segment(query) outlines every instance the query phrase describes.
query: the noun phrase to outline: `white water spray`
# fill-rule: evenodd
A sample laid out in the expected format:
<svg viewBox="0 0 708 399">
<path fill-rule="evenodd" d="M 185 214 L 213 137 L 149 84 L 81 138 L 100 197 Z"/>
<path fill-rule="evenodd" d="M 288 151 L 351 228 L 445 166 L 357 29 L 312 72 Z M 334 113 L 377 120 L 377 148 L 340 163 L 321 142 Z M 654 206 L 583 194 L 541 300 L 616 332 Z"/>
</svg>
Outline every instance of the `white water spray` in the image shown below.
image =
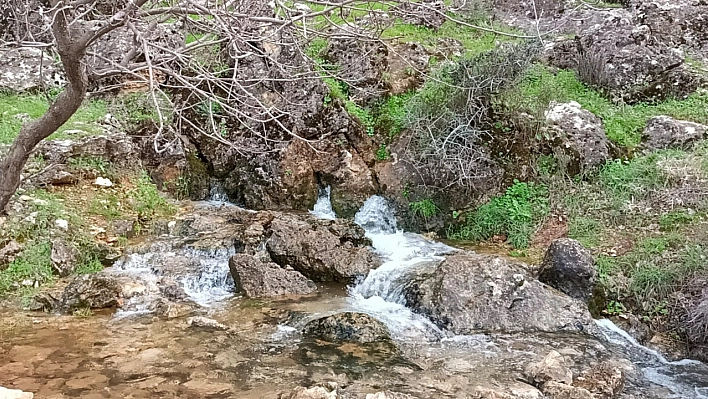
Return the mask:
<svg viewBox="0 0 708 399">
<path fill-rule="evenodd" d="M 331 187 L 327 186 L 326 188 L 320 191 L 317 201 L 310 213 L 319 218 L 323 219 L 332 220 L 336 219 L 336 215 L 332 208 L 331 199 Z"/>
</svg>

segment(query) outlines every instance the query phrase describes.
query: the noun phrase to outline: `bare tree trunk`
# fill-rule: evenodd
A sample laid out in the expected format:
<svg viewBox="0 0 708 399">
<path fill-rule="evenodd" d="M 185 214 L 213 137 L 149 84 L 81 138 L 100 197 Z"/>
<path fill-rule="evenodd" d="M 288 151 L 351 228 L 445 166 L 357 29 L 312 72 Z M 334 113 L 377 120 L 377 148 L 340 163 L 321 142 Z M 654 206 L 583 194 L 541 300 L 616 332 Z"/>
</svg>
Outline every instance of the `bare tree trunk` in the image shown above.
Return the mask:
<svg viewBox="0 0 708 399">
<path fill-rule="evenodd" d="M 88 85 L 86 72 L 82 62 L 87 47 L 78 41 L 73 39 L 67 23 L 66 11 L 59 10 L 54 17 L 52 28 L 57 43 L 57 47 L 65 72 L 67 80 L 66 88 L 50 106 L 47 112 L 39 118 L 24 124 L 6 156 L 0 163 L 0 215 L 4 212 L 9 201 L 19 186 L 22 170 L 31 153 L 39 143 L 60 128 L 80 107 L 85 97 Z"/>
</svg>

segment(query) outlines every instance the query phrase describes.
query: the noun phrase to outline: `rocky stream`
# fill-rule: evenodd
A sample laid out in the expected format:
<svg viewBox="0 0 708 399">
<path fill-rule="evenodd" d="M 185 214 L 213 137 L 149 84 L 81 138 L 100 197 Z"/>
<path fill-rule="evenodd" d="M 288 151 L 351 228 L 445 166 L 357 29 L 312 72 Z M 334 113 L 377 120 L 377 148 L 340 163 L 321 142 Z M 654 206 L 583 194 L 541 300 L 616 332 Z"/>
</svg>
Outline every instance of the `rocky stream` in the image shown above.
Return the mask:
<svg viewBox="0 0 708 399">
<path fill-rule="evenodd" d="M 193 204 L 192 213 L 170 224 L 168 234 L 135 246 L 112 267 L 92 277 L 75 280 L 59 294 L 45 298 L 59 312 L 88 304 L 98 309 L 100 301 L 110 301 L 119 310 L 102 310 L 87 318 L 35 312 L 3 314 L 0 335 L 0 385 L 34 393 L 35 398 L 444 398 L 708 398 L 708 366 L 693 360 L 669 361 L 658 352 L 642 346 L 608 320 L 592 320 L 578 302 L 528 277 L 529 271 L 507 259 L 464 251 L 397 229 L 395 216 L 383 197 L 371 196 L 354 218 L 367 237 L 356 237 L 356 227 L 336 219 L 325 190 L 311 214 L 267 214 L 247 211 L 226 202 L 208 201 Z M 340 238 L 324 252 L 320 242 L 298 242 L 299 253 L 290 240 L 324 239 L 311 233 L 324 226 L 340 233 Z M 373 254 L 382 264 L 347 285 L 344 276 L 356 274 L 357 263 L 370 264 Z M 353 256 L 336 271 L 313 267 L 343 260 L 335 249 L 347 240 L 340 249 Z M 289 256 L 290 268 L 280 268 L 269 261 Z M 255 265 L 265 276 L 262 282 L 249 267 Z M 306 261 L 297 258 L 312 249 L 318 250 Z M 77 286 L 77 281 L 90 282 L 92 291 Z M 264 224 L 271 230 L 268 240 L 262 241 Z M 0 397 L 22 397 L 7 390 Z M 117 284 L 120 295 L 113 297 L 112 286 Z"/>
</svg>

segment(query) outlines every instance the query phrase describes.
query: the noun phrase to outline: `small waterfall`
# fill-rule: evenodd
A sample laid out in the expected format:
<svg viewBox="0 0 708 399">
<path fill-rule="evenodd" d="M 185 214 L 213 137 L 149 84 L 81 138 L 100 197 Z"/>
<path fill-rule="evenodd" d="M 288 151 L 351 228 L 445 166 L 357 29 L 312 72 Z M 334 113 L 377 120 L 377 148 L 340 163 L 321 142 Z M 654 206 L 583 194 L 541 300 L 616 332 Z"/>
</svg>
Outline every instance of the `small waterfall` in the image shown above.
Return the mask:
<svg viewBox="0 0 708 399">
<path fill-rule="evenodd" d="M 426 318 L 413 312 L 405 306 L 405 302 L 401 292 L 404 276 L 420 267 L 440 262 L 444 259 L 441 255 L 454 251 L 454 249 L 443 244 L 429 241 L 422 236 L 397 230 L 394 211 L 386 199 L 379 196 L 370 197 L 355 216 L 355 222 L 364 228 L 367 236 L 371 239 L 375 250 L 385 261 L 379 268 L 370 271 L 366 278 L 350 288 L 350 303 L 353 308 L 370 314 L 386 323 L 393 335 L 403 339 L 412 338 L 439 339 L 443 334 L 435 325 Z"/>
<path fill-rule="evenodd" d="M 163 292 L 173 286 L 181 289 L 189 300 L 203 306 L 208 306 L 233 296 L 233 281 L 230 275 L 228 265 L 229 258 L 235 253 L 233 248 L 222 247 L 210 249 L 197 249 L 186 246 L 175 248 L 167 241 L 159 241 L 152 244 L 144 251 L 128 254 L 114 264 L 110 271 L 117 277 L 129 277 L 135 287 L 132 295 L 122 308 L 122 313 L 140 313 L 149 311 L 151 304 L 165 296 Z"/>
<path fill-rule="evenodd" d="M 229 203 L 229 198 L 224 189 L 220 181 L 216 180 L 211 180 L 210 182 L 209 201 L 224 203 Z"/>
<path fill-rule="evenodd" d="M 698 361 L 687 359 L 672 362 L 668 360 L 656 350 L 644 346 L 640 344 L 626 332 L 607 319 L 595 320 L 605 335 L 609 342 L 619 346 L 626 356 L 635 364 L 640 367 L 645 378 L 655 384 L 668 388 L 674 394 L 666 398 L 699 399 L 708 399 L 708 382 L 706 378 L 708 374 L 708 366 Z"/>
<path fill-rule="evenodd" d="M 332 220 L 336 219 L 336 215 L 332 208 L 331 199 L 331 187 L 327 186 L 326 188 L 320 190 L 319 194 L 318 199 L 310 213 L 319 218 L 323 219 Z"/>
</svg>

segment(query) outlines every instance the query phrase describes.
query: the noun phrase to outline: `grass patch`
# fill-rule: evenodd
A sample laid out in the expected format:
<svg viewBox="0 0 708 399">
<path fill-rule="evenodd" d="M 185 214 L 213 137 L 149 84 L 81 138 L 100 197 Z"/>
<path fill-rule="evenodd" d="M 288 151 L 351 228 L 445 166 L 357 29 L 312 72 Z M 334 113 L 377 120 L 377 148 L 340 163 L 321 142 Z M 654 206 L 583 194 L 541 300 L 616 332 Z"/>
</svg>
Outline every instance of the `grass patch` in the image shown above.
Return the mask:
<svg viewBox="0 0 708 399">
<path fill-rule="evenodd" d="M 10 264 L 6 270 L 0 272 L 0 297 L 5 296 L 12 292 L 16 292 L 23 296 L 24 294 L 32 292 L 34 288 L 54 281 L 52 264 L 50 259 L 51 249 L 51 243 L 48 241 L 33 242 L 26 246 L 22 253 Z"/>
<path fill-rule="evenodd" d="M 702 123 L 708 122 L 708 92 L 697 92 L 682 100 L 669 100 L 656 104 L 644 104 L 628 105 L 614 104 L 597 91 L 580 82 L 573 71 L 560 71 L 554 74 L 542 66 L 536 66 L 530 70 L 520 87 L 522 93 L 528 106 L 532 106 L 542 98 L 551 98 L 560 102 L 576 101 L 588 110 L 602 119 L 608 137 L 620 145 L 632 148 L 636 147 L 640 142 L 642 132 L 648 120 L 652 117 L 660 115 L 667 115 L 675 118 Z"/>
<path fill-rule="evenodd" d="M 158 217 L 166 217 L 172 215 L 176 212 L 176 208 L 163 197 L 147 173 L 144 170 L 137 178 L 133 179 L 134 188 L 129 192 L 129 196 L 132 202 L 132 207 L 141 221 L 148 221 Z"/>
<path fill-rule="evenodd" d="M 0 144 L 10 144 L 19 133 L 24 120 L 31 120 L 40 117 L 47 111 L 49 104 L 46 98 L 40 95 L 13 95 L 0 93 Z M 105 102 L 98 100 L 87 100 L 71 118 L 52 135 L 48 139 L 59 139 L 87 135 L 100 134 L 104 131 L 96 122 L 104 117 L 107 111 Z"/>
<path fill-rule="evenodd" d="M 415 217 L 421 217 L 427 219 L 432 217 L 439 213 L 440 209 L 438 207 L 432 199 L 423 199 L 423 200 L 412 202 L 409 205 L 411 211 Z"/>
<path fill-rule="evenodd" d="M 521 249 L 528 247 L 532 235 L 549 212 L 548 193 L 546 186 L 539 184 L 515 181 L 513 185 L 507 189 L 504 195 L 494 198 L 488 203 L 481 206 L 471 214 L 467 215 L 465 225 L 457 232 L 450 234 L 450 238 L 477 241 L 487 240 L 497 235 L 505 235 L 508 241 L 514 248 Z"/>
</svg>

